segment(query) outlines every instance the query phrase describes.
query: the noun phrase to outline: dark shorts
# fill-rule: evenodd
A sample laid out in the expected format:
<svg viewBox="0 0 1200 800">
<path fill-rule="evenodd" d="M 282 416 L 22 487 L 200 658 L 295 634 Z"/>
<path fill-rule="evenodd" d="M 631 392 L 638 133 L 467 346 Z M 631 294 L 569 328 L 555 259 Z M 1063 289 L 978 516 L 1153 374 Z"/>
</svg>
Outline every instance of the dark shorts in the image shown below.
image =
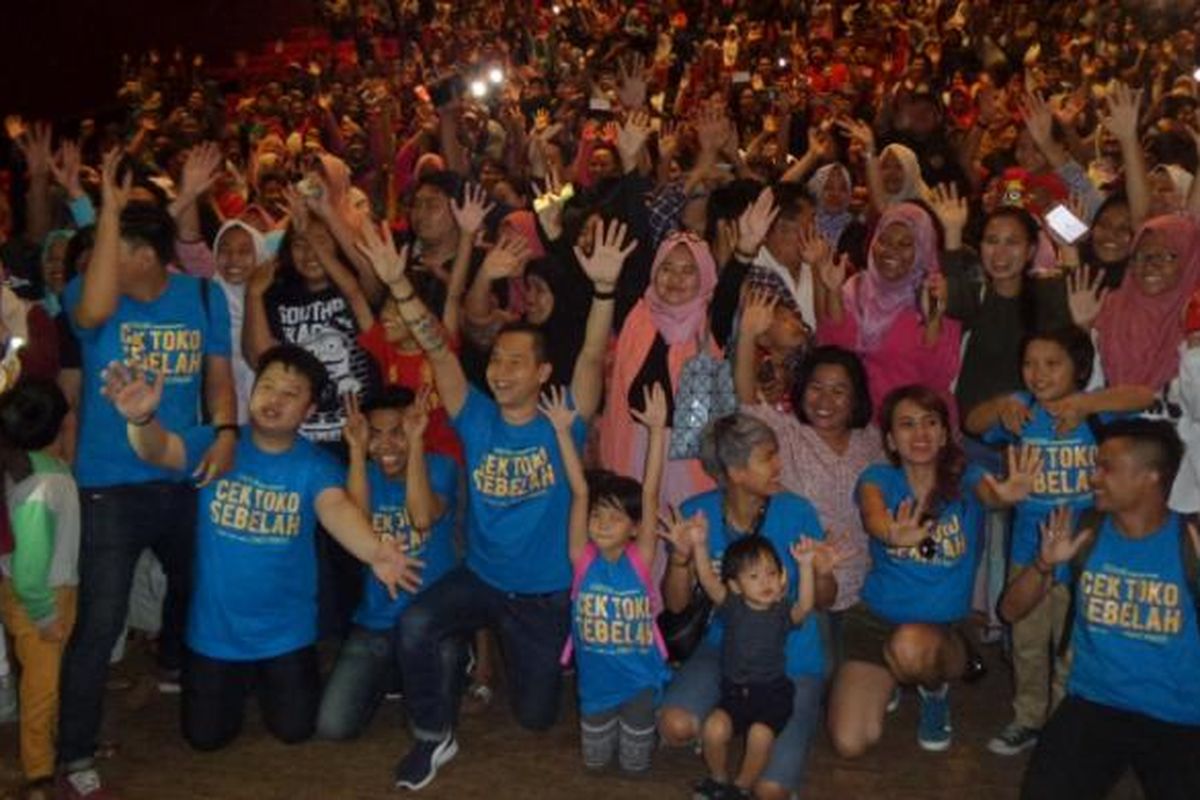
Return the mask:
<svg viewBox="0 0 1200 800">
<path fill-rule="evenodd" d="M 897 628 L 901 627 L 902 623 L 894 623 L 880 617 L 862 602 L 844 611 L 841 620 L 842 630 L 841 636 L 844 650 L 844 661 L 859 661 L 878 665 L 890 669 L 884 656 L 885 647 Z M 964 623 L 960 622 L 950 623 L 910 623 L 930 625 L 942 628 L 948 635 L 957 634 L 964 636 L 964 641 L 969 641 L 961 629 Z"/>
<path fill-rule="evenodd" d="M 781 676 L 771 682 L 741 684 L 722 679 L 718 707 L 731 717 L 734 735 L 742 735 L 755 723 L 767 725 L 777 737 L 791 718 L 795 687 L 791 679 Z"/>
</svg>

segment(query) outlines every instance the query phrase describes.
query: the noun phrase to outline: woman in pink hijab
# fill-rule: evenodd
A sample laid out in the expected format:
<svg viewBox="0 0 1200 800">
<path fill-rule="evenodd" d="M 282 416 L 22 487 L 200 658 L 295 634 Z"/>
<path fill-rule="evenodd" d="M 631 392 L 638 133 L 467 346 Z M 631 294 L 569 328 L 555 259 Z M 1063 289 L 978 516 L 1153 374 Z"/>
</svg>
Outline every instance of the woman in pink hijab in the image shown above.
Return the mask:
<svg viewBox="0 0 1200 800">
<path fill-rule="evenodd" d="M 959 370 L 961 324 L 944 316 L 945 296 L 938 258 L 939 245 L 931 216 L 920 206 L 906 202 L 891 206 L 881 217 L 868 250 L 867 269 L 845 280 L 846 263 L 835 264 L 830 253 L 818 267 L 818 338 L 821 344 L 838 345 L 859 354 L 866 369 L 873 406 L 877 413 L 882 400 L 890 391 L 903 385 L 920 384 L 940 393 L 952 411 L 956 408 L 950 388 Z"/>
<path fill-rule="evenodd" d="M 666 238 L 658 249 L 652 264 L 648 289 L 627 316 L 617 339 L 607 388 L 605 409 L 598 423 L 599 458 L 602 467 L 640 480 L 646 445 L 645 429 L 634 422 L 629 410 L 642 408 L 644 388 L 660 382 L 666 390 L 671 415 L 683 365 L 703 348 L 716 355 L 720 352 L 708 333 L 708 307 L 717 282 L 716 264 L 707 242 L 689 233 L 677 233 Z M 668 460 L 663 483 L 663 501 L 675 504 L 714 485 L 697 460 Z"/>
</svg>

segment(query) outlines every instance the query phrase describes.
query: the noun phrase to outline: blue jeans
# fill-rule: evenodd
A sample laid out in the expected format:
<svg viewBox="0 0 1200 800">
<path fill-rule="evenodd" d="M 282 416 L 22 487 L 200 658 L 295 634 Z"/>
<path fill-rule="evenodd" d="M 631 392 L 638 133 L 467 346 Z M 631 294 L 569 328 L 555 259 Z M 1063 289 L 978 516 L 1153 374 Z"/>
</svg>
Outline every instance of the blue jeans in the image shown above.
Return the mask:
<svg viewBox="0 0 1200 800">
<path fill-rule="evenodd" d="M 316 734 L 319 739 L 345 740 L 357 737 L 364 731 L 381 704 L 386 692 L 395 685 L 399 674 L 395 630 L 372 630 L 355 625 L 341 646 L 332 672 L 325 686 L 317 716 Z M 452 708 L 463 686 L 465 675 L 466 648 L 461 637 L 450 637 L 442 641 L 440 653 L 445 684 L 443 688 L 445 700 Z"/>
<path fill-rule="evenodd" d="M 125 627 L 134 568 L 142 551 L 150 547 L 161 563 L 168 580 L 159 645 L 159 665 L 165 669 L 179 669 L 183 662 L 183 638 L 190 592 L 196 512 L 196 492 L 190 485 L 157 482 L 80 490 L 82 524 L 79 565 L 80 574 L 77 619 L 63 658 L 58 743 L 58 760 L 69 767 L 86 763 L 94 754 L 102 716 L 109 661 L 114 645 Z"/>
<path fill-rule="evenodd" d="M 569 631 L 569 592 L 565 590 L 544 595 L 522 595 L 504 592 L 486 583 L 465 567 L 456 568 L 418 596 L 399 621 L 399 647 L 407 712 L 417 739 L 440 739 L 453 725 L 456 699 L 447 698 L 445 670 L 438 650 L 447 637 L 462 637 L 482 627 L 493 626 L 498 633 L 505 662 L 511 701 L 518 724 L 530 730 L 545 730 L 555 722 L 559 709 L 562 681 L 559 659 Z"/>
</svg>

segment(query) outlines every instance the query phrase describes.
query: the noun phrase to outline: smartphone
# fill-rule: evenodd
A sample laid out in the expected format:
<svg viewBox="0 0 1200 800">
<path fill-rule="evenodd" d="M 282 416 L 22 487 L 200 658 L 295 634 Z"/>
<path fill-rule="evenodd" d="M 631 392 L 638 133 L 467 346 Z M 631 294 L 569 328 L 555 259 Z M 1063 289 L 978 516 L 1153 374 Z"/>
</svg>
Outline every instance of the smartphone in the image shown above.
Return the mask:
<svg viewBox="0 0 1200 800">
<path fill-rule="evenodd" d="M 607 98 L 601 97 L 591 97 L 589 100 L 589 111 L 598 112 L 612 112 L 612 104 Z"/>
<path fill-rule="evenodd" d="M 1089 228 L 1088 224 L 1081 219 L 1062 203 L 1057 203 L 1045 214 L 1045 221 L 1052 231 L 1068 244 L 1073 244 L 1088 232 Z"/>
<path fill-rule="evenodd" d="M 751 80 L 751 74 L 747 71 L 737 71 L 732 74 L 731 80 L 734 85 L 749 83 Z"/>
</svg>

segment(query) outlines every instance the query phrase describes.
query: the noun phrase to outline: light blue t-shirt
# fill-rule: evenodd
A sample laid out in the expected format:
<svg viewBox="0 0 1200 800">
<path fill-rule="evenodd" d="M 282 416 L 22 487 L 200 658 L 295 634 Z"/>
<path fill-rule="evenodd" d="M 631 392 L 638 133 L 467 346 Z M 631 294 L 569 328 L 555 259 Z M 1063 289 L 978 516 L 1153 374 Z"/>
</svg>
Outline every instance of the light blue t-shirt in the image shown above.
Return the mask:
<svg viewBox="0 0 1200 800">
<path fill-rule="evenodd" d="M 632 565 L 626 552 L 614 563 L 597 554 L 580 583 L 572 610 L 573 647 L 578 673 L 578 689 L 582 714 L 590 715 L 616 708 L 647 688 L 659 692 L 670 676 L 670 672 L 656 644 L 654 632 L 655 616 L 649 595 Z"/>
<path fill-rule="evenodd" d="M 918 547 L 888 547 L 875 536 L 870 539 L 871 568 L 866 577 L 861 595 L 862 599 L 874 614 L 893 623 L 946 623 L 963 619 L 969 612 L 976 567 L 982 550 L 980 546 L 984 509 L 975 489 L 985 473 L 979 467 L 969 465 L 960 481 L 959 496 L 940 510 L 932 535 L 937 549 L 932 559 L 922 558 Z M 856 500 L 863 484 L 870 483 L 881 491 L 887 508 L 894 514 L 902 502 L 913 497 L 903 468 L 886 464 L 875 464 L 863 471 L 855 490 Z"/>
<path fill-rule="evenodd" d="M 1075 590 L 1075 617 L 1072 634 L 1073 659 L 1067 691 L 1087 700 L 1181 725 L 1200 726 L 1200 633 L 1195 616 L 1193 587 L 1187 587 L 1181 556 L 1181 518 L 1174 512 L 1160 529 L 1142 540 L 1123 536 L 1109 515 L 1102 523 Z"/>
<path fill-rule="evenodd" d="M 102 394 L 102 372 L 111 361 L 136 362 L 166 375 L 163 398 L 156 415 L 166 429 L 180 432 L 194 427 L 201 421 L 202 383 L 205 356 L 229 357 L 231 352 L 229 313 L 224 293 L 207 283 L 191 276 L 169 274 L 165 291 L 153 301 L 143 303 L 122 295 L 112 316 L 99 327 L 87 329 L 78 326 L 73 316 L 82 296 L 82 276 L 73 280 L 64 288 L 63 303 L 81 348 L 82 370 L 79 435 L 75 471 L 80 487 L 91 488 L 154 481 L 185 481 L 188 476 L 148 464 L 138 458 L 127 441 L 125 420 Z M 207 292 L 207 316 L 201 292 Z"/>
<path fill-rule="evenodd" d="M 316 498 L 327 488 L 345 486 L 344 468 L 322 449 L 298 436 L 286 453 L 266 453 L 253 444 L 249 427 L 242 427 L 232 470 L 199 490 L 193 586 L 186 637 L 189 648 L 209 658 L 236 661 L 268 659 L 314 644 L 317 634 Z M 189 471 L 198 462 L 214 437 L 211 427 L 188 430 L 183 435 Z"/>
<path fill-rule="evenodd" d="M 1036 477 L 1033 492 L 1015 508 L 1011 548 L 1011 560 L 1014 565 L 1024 566 L 1032 563 L 1038 554 L 1041 538 L 1040 526 L 1056 506 L 1067 505 L 1077 512 L 1092 505 L 1091 478 L 1098 446 L 1091 425 L 1085 422 L 1063 435 L 1056 434 L 1054 417 L 1027 392 L 1017 394 L 1033 413 L 1018 437 L 999 423 L 983 434 L 982 440 L 990 444 L 1013 444 L 1034 447 L 1042 458 L 1041 470 Z M 1069 565 L 1060 565 L 1055 571 L 1055 581 L 1069 582 Z M 1118 415 L 1098 415 L 1098 422 L 1107 423 Z"/>
<path fill-rule="evenodd" d="M 770 541 L 788 574 L 788 603 L 794 603 L 798 595 L 799 575 L 796 564 L 790 553 L 790 547 L 802 536 L 824 541 L 825 534 L 815 509 L 807 499 L 787 492 L 780 492 L 771 496 L 760 534 Z M 793 627 L 786 640 L 786 673 L 793 678 L 806 675 L 823 676 L 825 660 L 816 613 L 809 615 L 800 626 Z M 720 490 L 713 490 L 688 499 L 681 506 L 681 512 L 686 518 L 703 511 L 708 521 L 708 547 L 714 570 L 720 575 L 720 562 L 727 547 L 741 534 L 726 527 Z M 716 613 L 710 623 L 704 641 L 713 646 L 720 648 L 724 627 L 722 615 Z"/>
<path fill-rule="evenodd" d="M 465 402 L 452 423 L 463 444 L 468 491 L 467 566 L 485 582 L 503 591 L 524 594 L 541 594 L 569 589 L 572 576 L 567 550 L 567 534 L 571 495 L 554 429 L 548 420 L 540 414 L 521 426 L 504 422 L 497 404 L 473 386 L 469 388 Z M 577 448 L 582 449 L 587 427 L 577 417 L 570 431 Z"/>
<path fill-rule="evenodd" d="M 420 571 L 423 589 L 431 586 L 458 563 L 453 541 L 457 488 L 457 467 L 452 459 L 433 454 L 425 456 L 431 490 L 443 501 L 443 512 L 429 531 L 418 531 L 412 527 L 406 506 L 407 488 L 404 481 L 388 479 L 375 462 L 368 463 L 367 471 L 370 493 L 372 527 L 376 534 L 396 538 L 407 555 L 420 559 L 425 563 Z M 400 615 L 412 602 L 414 595 L 401 589 L 394 600 L 368 566 L 365 571 L 363 596 L 353 618 L 355 624 L 373 630 L 390 630 Z"/>
</svg>

